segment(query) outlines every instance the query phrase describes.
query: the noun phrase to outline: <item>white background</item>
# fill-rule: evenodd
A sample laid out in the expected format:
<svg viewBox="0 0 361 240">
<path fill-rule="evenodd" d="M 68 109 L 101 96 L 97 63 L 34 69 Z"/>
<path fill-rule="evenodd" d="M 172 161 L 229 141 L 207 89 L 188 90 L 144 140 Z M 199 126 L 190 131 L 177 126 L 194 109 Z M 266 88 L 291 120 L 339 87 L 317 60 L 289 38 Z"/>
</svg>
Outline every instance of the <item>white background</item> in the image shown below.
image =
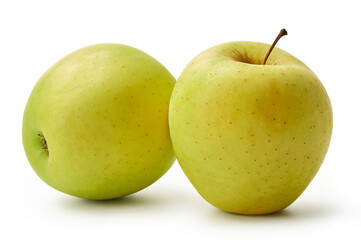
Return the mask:
<svg viewBox="0 0 361 240">
<path fill-rule="evenodd" d="M 0 128 L 1 164 L 0 231 L 0 239 L 128 239 L 314 239 L 334 237 L 348 239 L 360 239 L 361 211 L 361 159 L 360 155 L 361 141 L 360 88 L 361 44 L 360 29 L 361 18 L 357 1 L 251 1 L 185 1 L 74 1 L 13 1 L 0 1 Z M 102 202 L 83 200 L 63 194 L 49 187 L 38 178 L 28 163 L 22 147 L 21 133 L 22 115 L 28 97 L 35 83 L 44 72 L 59 59 L 78 48 L 97 43 L 110 42 L 126 44 L 141 49 L 158 60 L 177 78 L 187 63 L 201 51 L 220 43 L 236 40 L 245 40 L 271 43 L 282 27 L 288 29 L 289 35 L 281 39 L 278 46 L 302 60 L 316 73 L 326 88 L 331 99 L 334 113 L 334 128 L 330 149 L 318 174 L 303 195 L 287 209 L 276 214 L 264 216 L 245 216 L 225 213 L 208 204 L 197 193 L 176 163 L 164 177 L 143 191 L 122 199 Z"/>
</svg>

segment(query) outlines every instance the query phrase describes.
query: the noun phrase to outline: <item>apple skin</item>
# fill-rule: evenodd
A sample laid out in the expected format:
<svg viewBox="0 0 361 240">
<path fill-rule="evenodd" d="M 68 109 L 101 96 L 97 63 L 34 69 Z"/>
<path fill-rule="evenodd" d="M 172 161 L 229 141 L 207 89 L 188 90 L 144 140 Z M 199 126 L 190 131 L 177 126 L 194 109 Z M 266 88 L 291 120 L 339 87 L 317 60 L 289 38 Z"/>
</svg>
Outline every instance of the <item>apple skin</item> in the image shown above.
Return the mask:
<svg viewBox="0 0 361 240">
<path fill-rule="evenodd" d="M 178 80 L 171 96 L 169 116 L 171 138 L 176 156 L 183 170 L 192 184 L 203 198 L 216 207 L 225 211 L 242 214 L 268 214 L 285 208 L 297 199 L 315 176 L 323 161 L 329 146 L 332 130 L 332 112 L 330 100 L 322 84 L 313 72 L 299 60 L 283 50 L 275 48 L 265 65 L 260 65 L 270 45 L 262 43 L 248 42 L 230 42 L 215 46 L 201 53 L 188 64 Z"/>
<path fill-rule="evenodd" d="M 171 167 L 175 159 L 169 134 L 168 119 L 169 100 L 175 83 L 173 76 L 156 60 L 140 50 L 120 44 L 99 44 L 77 50 L 59 61 L 42 76 L 32 91 L 25 110 L 23 120 L 23 143 L 26 155 L 33 169 L 42 180 L 59 191 L 75 196 L 88 199 L 109 199 L 116 198 L 136 192 L 155 182 Z M 47 143 L 48 151 L 42 149 L 43 141 L 38 134 L 44 137 Z"/>
</svg>

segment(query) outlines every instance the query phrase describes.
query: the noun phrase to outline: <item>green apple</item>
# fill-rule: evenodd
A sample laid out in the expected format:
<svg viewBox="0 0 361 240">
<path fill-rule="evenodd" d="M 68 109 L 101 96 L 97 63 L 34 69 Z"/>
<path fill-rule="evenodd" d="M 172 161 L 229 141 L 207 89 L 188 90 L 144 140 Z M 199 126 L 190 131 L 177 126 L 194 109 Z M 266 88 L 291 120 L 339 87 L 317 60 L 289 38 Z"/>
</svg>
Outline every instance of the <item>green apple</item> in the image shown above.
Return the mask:
<svg viewBox="0 0 361 240">
<path fill-rule="evenodd" d="M 32 167 L 40 178 L 55 189 L 74 196 L 90 199 L 109 199 L 116 198 L 136 192 L 150 185 L 162 176 L 171 166 L 175 159 L 169 134 L 168 119 L 169 100 L 175 81 L 171 74 L 156 60 L 140 50 L 120 44 L 99 44 L 77 50 L 59 61 L 42 76 L 34 88 L 27 103 L 23 119 L 23 143 L 26 155 Z"/>
<path fill-rule="evenodd" d="M 332 127 L 332 111 L 329 98 L 322 84 L 313 72 L 299 60 L 290 54 L 278 48 L 274 49 L 266 64 L 261 64 L 270 45 L 262 43 L 240 41 L 221 44 L 202 52 L 189 63 L 178 80 L 171 96 L 169 113 L 170 132 L 174 150 L 180 165 L 192 184 L 203 198 L 216 207 L 229 212 L 244 214 L 267 214 L 283 209 L 296 200 L 309 184 L 322 164 L 330 142 Z"/>
</svg>

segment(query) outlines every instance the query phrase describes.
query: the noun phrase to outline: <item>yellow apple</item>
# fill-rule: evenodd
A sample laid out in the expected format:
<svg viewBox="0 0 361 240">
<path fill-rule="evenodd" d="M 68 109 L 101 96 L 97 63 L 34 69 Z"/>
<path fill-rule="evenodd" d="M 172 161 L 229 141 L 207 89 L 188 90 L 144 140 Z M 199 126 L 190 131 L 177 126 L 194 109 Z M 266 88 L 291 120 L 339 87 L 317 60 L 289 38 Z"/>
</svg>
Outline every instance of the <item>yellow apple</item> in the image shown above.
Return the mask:
<svg viewBox="0 0 361 240">
<path fill-rule="evenodd" d="M 296 200 L 312 180 L 323 162 L 329 145 L 332 129 L 332 111 L 330 101 L 325 89 L 315 74 L 302 62 L 290 54 L 278 48 L 274 49 L 265 65 L 261 64 L 270 45 L 256 42 L 229 42 L 211 48 L 201 53 L 188 64 L 177 82 L 171 97 L 169 114 L 170 131 L 174 150 L 180 165 L 192 184 L 203 198 L 216 207 L 229 212 L 244 214 L 267 214 L 283 209 Z"/>
<path fill-rule="evenodd" d="M 169 134 L 168 121 L 168 109 L 170 97 L 175 81 L 171 74 L 156 60 L 140 50 L 120 44 L 99 44 L 80 49 L 72 53 L 59 61 L 42 76 L 34 88 L 28 101 L 23 118 L 23 143 L 26 155 L 32 167 L 39 177 L 55 189 L 74 196 L 90 199 L 111 199 L 134 193 L 148 186 L 157 180 L 170 168 L 174 161 L 174 155 Z"/>
</svg>

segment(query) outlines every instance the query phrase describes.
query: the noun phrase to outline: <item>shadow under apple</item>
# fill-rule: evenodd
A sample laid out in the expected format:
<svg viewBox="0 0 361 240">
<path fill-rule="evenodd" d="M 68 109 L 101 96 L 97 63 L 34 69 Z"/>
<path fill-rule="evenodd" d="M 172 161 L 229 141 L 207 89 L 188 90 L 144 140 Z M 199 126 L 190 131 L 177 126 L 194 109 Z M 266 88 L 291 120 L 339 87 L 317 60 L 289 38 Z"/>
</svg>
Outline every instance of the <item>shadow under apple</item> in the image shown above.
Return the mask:
<svg viewBox="0 0 361 240">
<path fill-rule="evenodd" d="M 66 210 L 74 212 L 83 212 L 99 214 L 110 213 L 128 212 L 130 213 L 136 211 L 150 211 L 169 209 L 187 209 L 187 206 L 192 205 L 193 198 L 186 192 L 176 188 L 168 186 L 164 187 L 156 187 L 149 189 L 148 188 L 136 193 L 119 198 L 108 200 L 91 200 L 74 197 L 64 194 L 62 198 L 57 197 L 59 205 Z"/>
<path fill-rule="evenodd" d="M 121 212 L 142 211 L 151 210 L 155 208 L 160 208 L 169 205 L 166 197 L 162 196 L 151 195 L 138 193 L 115 199 L 107 200 L 91 200 L 73 197 L 69 196 L 60 200 L 61 207 L 74 212 L 85 212 L 95 214 L 118 213 L 120 210 Z"/>
</svg>

